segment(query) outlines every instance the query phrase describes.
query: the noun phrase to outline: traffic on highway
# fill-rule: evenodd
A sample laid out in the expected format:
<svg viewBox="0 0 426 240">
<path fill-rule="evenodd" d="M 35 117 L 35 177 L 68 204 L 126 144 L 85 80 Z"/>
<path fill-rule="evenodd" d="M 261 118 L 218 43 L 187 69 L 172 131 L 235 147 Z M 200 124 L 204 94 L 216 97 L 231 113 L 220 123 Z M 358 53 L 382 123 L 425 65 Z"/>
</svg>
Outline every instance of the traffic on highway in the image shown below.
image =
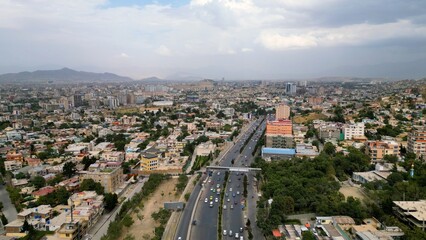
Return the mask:
<svg viewBox="0 0 426 240">
<path fill-rule="evenodd" d="M 233 172 L 229 172 L 229 179 L 225 181 L 225 171 L 219 170 L 206 171 L 202 186 L 198 192 L 195 188 L 189 199 L 180 222 L 176 235 L 176 239 L 209 239 L 213 240 L 217 239 L 218 231 L 218 223 L 219 209 L 222 209 L 222 222 L 221 226 L 223 237 L 239 239 L 247 239 L 245 231 L 244 209 L 247 203 L 247 199 L 243 195 L 243 183 L 244 175 L 251 175 L 253 173 Z M 257 119 L 241 134 L 232 147 L 224 155 L 218 166 L 227 167 L 239 167 L 244 168 L 249 167 L 253 159 L 252 152 L 265 127 L 263 119 Z M 257 193 L 253 193 L 253 188 L 247 188 L 248 192 L 247 197 Z M 249 137 L 252 137 L 242 151 L 241 150 Z M 250 176 L 249 179 L 254 179 Z M 221 208 L 218 207 L 222 204 Z"/>
</svg>

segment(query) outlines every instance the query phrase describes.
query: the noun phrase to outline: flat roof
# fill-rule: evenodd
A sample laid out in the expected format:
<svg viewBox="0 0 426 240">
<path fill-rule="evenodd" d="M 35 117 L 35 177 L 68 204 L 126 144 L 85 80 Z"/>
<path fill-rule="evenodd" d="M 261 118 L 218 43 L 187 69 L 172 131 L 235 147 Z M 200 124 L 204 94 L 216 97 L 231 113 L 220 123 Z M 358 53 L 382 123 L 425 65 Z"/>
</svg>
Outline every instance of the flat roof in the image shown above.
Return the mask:
<svg viewBox="0 0 426 240">
<path fill-rule="evenodd" d="M 296 154 L 296 150 L 295 149 L 285 148 L 262 148 L 262 154 L 273 154 L 290 155 L 294 155 Z"/>
</svg>

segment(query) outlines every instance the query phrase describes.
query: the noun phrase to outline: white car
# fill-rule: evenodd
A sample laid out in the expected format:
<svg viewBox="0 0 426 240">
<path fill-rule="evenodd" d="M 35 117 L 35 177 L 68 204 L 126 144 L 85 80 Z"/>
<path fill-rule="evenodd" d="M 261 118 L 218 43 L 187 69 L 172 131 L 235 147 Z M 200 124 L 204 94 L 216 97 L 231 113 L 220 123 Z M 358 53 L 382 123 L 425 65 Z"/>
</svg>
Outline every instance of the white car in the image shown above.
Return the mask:
<svg viewBox="0 0 426 240">
<path fill-rule="evenodd" d="M 230 199 L 228 197 L 227 202 L 230 202 Z"/>
<path fill-rule="evenodd" d="M 226 236 L 227 234 L 227 230 L 223 230 L 223 235 Z"/>
<path fill-rule="evenodd" d="M 229 191 L 232 192 L 232 188 L 230 188 Z"/>
<path fill-rule="evenodd" d="M 225 209 L 226 211 L 227 207 L 226 205 L 225 205 L 223 205 L 223 209 Z"/>
<path fill-rule="evenodd" d="M 207 203 L 208 202 L 208 198 L 205 198 L 204 202 Z"/>
<path fill-rule="evenodd" d="M 218 198 L 215 198 L 215 202 L 217 203 L 218 202 Z"/>
<path fill-rule="evenodd" d="M 237 191 L 237 195 L 241 194 L 239 193 L 241 192 Z"/>
</svg>

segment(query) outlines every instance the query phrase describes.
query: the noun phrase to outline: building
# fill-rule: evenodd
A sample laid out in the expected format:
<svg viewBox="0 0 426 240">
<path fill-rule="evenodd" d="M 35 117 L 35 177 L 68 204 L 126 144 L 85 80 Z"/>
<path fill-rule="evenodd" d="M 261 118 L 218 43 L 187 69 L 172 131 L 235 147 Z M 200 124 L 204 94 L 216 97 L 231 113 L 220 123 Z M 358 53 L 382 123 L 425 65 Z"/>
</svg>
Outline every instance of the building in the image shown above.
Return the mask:
<svg viewBox="0 0 426 240">
<path fill-rule="evenodd" d="M 154 170 L 158 168 L 159 162 L 158 155 L 152 153 L 146 152 L 145 152 L 141 154 L 140 166 L 140 170 L 142 171 L 149 172 Z"/>
<path fill-rule="evenodd" d="M 387 155 L 399 156 L 399 146 L 397 142 L 393 141 L 367 141 L 365 144 L 366 148 L 365 150 L 367 155 L 369 155 L 372 161 L 375 162 L 383 161 L 384 156 Z"/>
<path fill-rule="evenodd" d="M 290 106 L 286 105 L 283 104 L 276 107 L 276 120 L 289 119 L 290 117 L 290 110 L 291 110 Z"/>
<path fill-rule="evenodd" d="M 295 156 L 296 152 L 295 149 L 275 148 L 269 148 L 263 147 L 261 153 L 262 158 L 264 158 L 268 160 L 282 160 L 289 159 Z"/>
<path fill-rule="evenodd" d="M 355 137 L 364 136 L 364 127 L 365 129 L 364 123 L 356 123 L 354 124 L 350 124 L 344 127 L 344 139 L 347 140 L 351 140 Z"/>
<path fill-rule="evenodd" d="M 61 227 L 57 230 L 55 235 L 51 238 L 47 238 L 48 240 L 52 239 L 65 240 L 74 240 L 81 239 L 86 235 L 87 229 L 88 226 L 86 221 L 82 220 L 76 220 L 74 221 L 62 224 Z"/>
<path fill-rule="evenodd" d="M 265 144 L 267 148 L 294 148 L 294 140 L 293 135 L 289 135 L 271 134 L 266 134 L 265 136 L 266 140 L 266 144 Z"/>
<path fill-rule="evenodd" d="M 414 130 L 408 135 L 407 142 L 407 151 L 413 153 L 414 153 L 420 158 L 426 158 L 426 128 L 423 128 L 418 130 Z"/>
<path fill-rule="evenodd" d="M 296 94 L 297 88 L 296 84 L 294 83 L 287 83 L 286 86 L 286 93 L 290 95 L 292 95 Z"/>
<path fill-rule="evenodd" d="M 74 94 L 73 97 L 73 103 L 74 107 L 79 107 L 84 105 L 84 104 L 83 100 L 84 96 L 83 94 Z"/>
<path fill-rule="evenodd" d="M 280 120 L 278 121 L 268 121 L 266 127 L 266 134 L 271 134 L 288 135 L 292 135 L 292 122 L 289 120 Z"/>
<path fill-rule="evenodd" d="M 22 168 L 22 161 L 17 161 L 13 160 L 11 161 L 6 161 L 4 162 L 5 170 L 8 171 L 14 171 Z"/>
<path fill-rule="evenodd" d="M 418 201 L 394 201 L 393 203 L 394 205 L 393 210 L 395 215 L 399 218 L 407 223 L 412 227 L 416 227 L 423 231 L 426 231 L 426 200 L 420 200 Z"/>
<path fill-rule="evenodd" d="M 296 147 L 296 156 L 299 157 L 306 157 L 313 158 L 319 155 L 319 153 L 317 147 L 312 145 L 313 144 L 297 144 Z"/>
<path fill-rule="evenodd" d="M 96 182 L 99 182 L 103 186 L 106 193 L 115 193 L 118 189 L 120 187 L 124 184 L 124 177 L 122 168 L 120 163 L 116 164 L 117 163 L 97 163 L 90 165 L 88 171 L 81 172 L 80 179 L 81 183 L 85 179 L 92 179 Z"/>
<path fill-rule="evenodd" d="M 6 236 L 19 238 L 23 237 L 27 235 L 27 233 L 23 231 L 24 220 L 20 219 L 17 219 L 13 221 L 4 226 L 6 234 Z"/>
</svg>

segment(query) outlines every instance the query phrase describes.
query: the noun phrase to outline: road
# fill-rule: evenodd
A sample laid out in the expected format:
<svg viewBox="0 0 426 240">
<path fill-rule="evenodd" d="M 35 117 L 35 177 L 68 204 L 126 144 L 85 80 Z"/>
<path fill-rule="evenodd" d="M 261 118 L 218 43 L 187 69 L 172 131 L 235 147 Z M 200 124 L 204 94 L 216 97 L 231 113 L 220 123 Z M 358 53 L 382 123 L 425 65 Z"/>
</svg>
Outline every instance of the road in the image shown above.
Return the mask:
<svg viewBox="0 0 426 240">
<path fill-rule="evenodd" d="M 212 196 L 214 200 L 217 196 L 220 201 L 220 196 L 210 190 L 217 188 L 218 183 L 223 193 L 224 172 L 220 173 L 220 171 L 214 171 L 212 176 L 208 179 L 212 181 L 208 182 L 201 195 L 198 206 L 195 210 L 195 214 L 194 219 L 197 220 L 197 225 L 191 228 L 191 239 L 200 239 L 213 240 L 217 239 L 217 229 L 218 207 L 219 203 L 214 202 L 213 207 L 209 208 L 209 203 L 205 203 L 205 198 L 208 198 L 208 202 L 210 202 L 209 198 Z M 234 160 L 234 167 L 239 161 L 238 157 L 240 154 L 240 150 L 244 143 L 251 133 L 262 120 L 255 120 L 240 137 L 233 147 L 228 152 L 221 161 L 219 165 L 222 166 L 228 167 L 232 166 L 232 160 Z M 235 200 L 231 195 L 229 204 L 227 201 L 227 197 L 224 198 L 228 205 L 230 213 L 227 213 L 230 217 L 229 221 L 233 222 L 239 221 L 238 227 L 234 227 L 237 229 L 242 226 L 242 211 L 238 202 L 241 198 L 242 186 L 242 182 L 240 182 L 240 187 L 241 191 L 239 196 L 235 195 Z M 238 184 L 238 177 L 235 173 L 230 173 L 231 182 L 231 184 L 235 184 L 235 188 Z M 231 197 L 233 200 L 234 207 L 231 211 L 230 207 Z M 249 145 L 256 142 L 250 140 Z M 234 201 L 237 201 L 237 205 L 235 205 Z M 229 190 L 228 186 L 226 190 Z"/>
<path fill-rule="evenodd" d="M 222 189 L 224 174 L 214 170 L 211 177 L 207 177 L 206 179 L 201 179 L 206 181 L 206 184 L 198 189 L 194 189 L 186 206 L 179 225 L 176 236 L 177 240 L 180 236 L 183 239 L 217 239 L 218 203 L 214 203 L 217 196 L 220 200 L 219 196 L 212 192 L 211 188 L 217 184 L 219 184 L 221 189 Z M 244 143 L 243 137 L 247 131 L 252 127 L 255 122 L 261 122 L 258 120 L 253 122 L 239 135 L 238 139 L 235 143 L 223 156 L 219 164 L 221 166 L 231 166 L 231 160 L 236 158 L 238 156 L 240 148 Z M 210 198 L 211 195 L 213 198 L 213 207 L 209 208 L 210 200 L 205 204 L 205 198 Z M 197 223 L 194 227 L 190 226 L 191 215 Z M 209 184 L 208 180 L 212 180 Z M 194 202 L 198 199 L 198 202 Z"/>
<path fill-rule="evenodd" d="M 122 203 L 111 212 L 107 214 L 102 215 L 98 222 L 90 229 L 88 235 L 90 235 L 92 240 L 100 240 L 102 236 L 106 234 L 109 226 L 110 222 L 114 220 L 116 216 L 119 212 L 121 208 L 123 203 L 134 196 L 136 193 L 140 192 L 144 184 L 149 178 L 145 178 L 141 181 L 139 181 L 130 188 L 132 189 L 128 189 L 125 194 L 127 199 L 121 202 Z"/>
<path fill-rule="evenodd" d="M 241 228 L 244 229 L 247 216 L 253 224 L 251 224 L 254 237 L 254 239 L 263 239 L 262 235 L 255 224 L 256 214 L 257 190 L 254 185 L 254 173 L 250 172 L 248 173 L 230 173 L 230 180 L 227 185 L 227 192 L 229 197 L 226 197 L 226 202 L 227 208 L 223 210 L 222 229 L 227 231 L 228 236 L 230 236 L 229 232 L 231 229 L 233 237 L 238 232 L 241 236 Z M 236 160 L 234 166 L 241 167 L 250 166 L 254 159 L 252 153 L 266 126 L 264 122 L 263 122 L 256 131 L 256 132 Z M 247 192 L 248 190 L 247 199 L 242 195 L 244 188 L 243 183 L 244 175 L 247 175 L 248 181 Z M 245 239 L 248 239 L 248 233 L 244 232 Z M 247 211 L 243 211 L 244 206 L 248 207 Z M 229 208 L 232 203 L 234 208 Z M 249 135 L 251 131 L 247 134 Z M 227 200 L 229 198 L 229 203 Z"/>
<path fill-rule="evenodd" d="M 10 222 L 11 222 L 17 219 L 17 212 L 15 207 L 11 202 L 10 198 L 5 186 L 2 184 L 0 184 L 0 202 L 4 203 L 3 204 L 3 209 L 2 211 L 5 216 L 8 220 Z"/>
</svg>

